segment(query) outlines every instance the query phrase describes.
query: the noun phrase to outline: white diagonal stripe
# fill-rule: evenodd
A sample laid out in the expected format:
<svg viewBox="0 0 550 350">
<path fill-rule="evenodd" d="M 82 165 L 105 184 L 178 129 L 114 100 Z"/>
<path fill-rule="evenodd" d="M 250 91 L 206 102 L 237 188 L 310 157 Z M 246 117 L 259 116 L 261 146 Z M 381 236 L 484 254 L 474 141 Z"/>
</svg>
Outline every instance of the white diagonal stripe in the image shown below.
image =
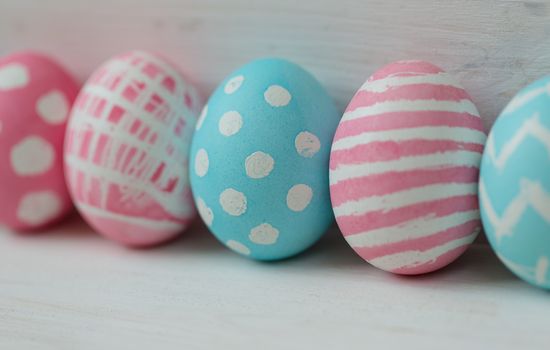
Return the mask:
<svg viewBox="0 0 550 350">
<path fill-rule="evenodd" d="M 546 275 L 548 271 L 549 265 L 549 261 L 548 257 L 544 256 L 540 256 L 538 259 L 535 267 L 527 266 L 514 262 L 511 260 L 498 253 L 496 253 L 498 257 L 510 270 L 516 274 L 525 278 L 527 277 L 532 279 L 539 285 L 543 286 L 546 282 Z"/>
<path fill-rule="evenodd" d="M 366 81 L 360 89 L 360 91 L 374 92 L 379 93 L 384 92 L 393 87 L 405 86 L 406 85 L 420 84 L 443 85 L 450 86 L 462 89 L 462 86 L 448 74 L 444 72 L 440 72 L 440 73 L 410 76 L 392 76 L 372 81 Z"/>
<path fill-rule="evenodd" d="M 470 143 L 476 143 L 484 146 L 486 138 L 485 133 L 474 129 L 460 127 L 438 126 L 427 126 L 423 127 L 366 132 L 356 135 L 342 138 L 334 142 L 332 147 L 332 151 L 343 150 L 352 148 L 356 146 L 367 144 L 371 142 L 382 142 L 391 141 L 396 142 L 416 140 L 433 140 L 450 141 Z"/>
<path fill-rule="evenodd" d="M 497 169 L 503 169 L 506 165 L 509 158 L 513 155 L 516 150 L 523 142 L 527 137 L 532 137 L 541 142 L 549 154 L 550 156 L 550 130 L 539 122 L 539 114 L 535 113 L 532 117 L 523 123 L 519 130 L 515 133 L 513 137 L 502 146 L 499 154 L 497 156 L 494 141 L 493 134 L 490 135 L 487 144 L 487 149 L 486 151 L 489 158 Z"/>
<path fill-rule="evenodd" d="M 499 216 L 493 206 L 483 181 L 480 181 L 479 187 L 480 203 L 494 231 L 498 243 L 502 237 L 513 235 L 515 226 L 518 224 L 528 206 L 532 207 L 546 222 L 550 223 L 550 196 L 539 182 L 523 178 L 520 181 L 520 190 L 517 196 L 509 202 L 508 206 L 504 210 L 502 216 Z"/>
<path fill-rule="evenodd" d="M 472 195 L 477 194 L 477 182 L 473 183 L 452 183 L 429 185 L 406 190 L 380 196 L 372 196 L 355 201 L 348 201 L 334 208 L 335 216 L 360 215 L 368 212 L 381 211 L 389 211 L 410 205 L 439 200 L 457 196 Z"/>
<path fill-rule="evenodd" d="M 345 237 L 349 245 L 353 247 L 371 247 L 399 242 L 404 240 L 415 239 L 429 236 L 466 223 L 470 221 L 479 219 L 479 210 L 472 210 L 470 211 L 460 212 L 441 217 L 427 216 L 406 222 L 397 226 L 386 227 L 363 232 Z"/>
<path fill-rule="evenodd" d="M 534 89 L 526 92 L 513 98 L 508 104 L 502 112 L 501 115 L 512 113 L 547 92 L 550 96 L 550 84 L 547 85 L 536 89 Z"/>
<path fill-rule="evenodd" d="M 526 200 L 529 205 L 546 221 L 550 223 L 550 194 L 547 193 L 543 187 L 538 181 L 534 181 L 524 178 L 520 179 L 520 191 L 522 195 L 520 198 Z"/>
<path fill-rule="evenodd" d="M 548 269 L 549 265 L 549 261 L 548 258 L 544 257 L 540 257 L 537 262 L 537 264 L 535 268 L 535 279 L 537 283 L 541 285 L 545 283 L 546 276 Z"/>
<path fill-rule="evenodd" d="M 395 172 L 417 170 L 424 170 L 441 169 L 460 166 L 479 167 L 481 157 L 481 153 L 470 151 L 453 151 L 419 156 L 404 157 L 396 160 L 356 164 L 341 165 L 330 171 L 329 176 L 331 186 L 345 180 L 389 172 Z"/>
<path fill-rule="evenodd" d="M 393 270 L 401 268 L 411 268 L 428 263 L 433 262 L 442 255 L 456 248 L 472 243 L 475 239 L 479 231 L 479 230 L 469 235 L 443 244 L 425 251 L 413 250 L 382 256 L 368 261 L 371 262 L 370 263 L 385 270 Z"/>
<path fill-rule="evenodd" d="M 477 109 L 473 103 L 469 99 L 465 99 L 458 101 L 443 101 L 432 99 L 425 100 L 407 100 L 387 101 L 376 103 L 372 105 L 364 107 L 359 107 L 352 111 L 345 112 L 342 119 L 346 121 L 385 113 L 396 112 L 432 111 L 449 112 L 464 113 L 468 113 L 472 115 L 479 116 Z"/>
<path fill-rule="evenodd" d="M 500 240 L 504 236 L 512 235 L 512 229 L 521 217 L 526 207 L 526 202 L 518 197 L 510 203 L 508 207 L 504 212 L 505 213 L 502 220 L 497 214 L 493 207 L 485 188 L 484 182 L 480 180 L 479 191 L 480 202 L 486 216 L 493 227 L 497 240 Z"/>
</svg>

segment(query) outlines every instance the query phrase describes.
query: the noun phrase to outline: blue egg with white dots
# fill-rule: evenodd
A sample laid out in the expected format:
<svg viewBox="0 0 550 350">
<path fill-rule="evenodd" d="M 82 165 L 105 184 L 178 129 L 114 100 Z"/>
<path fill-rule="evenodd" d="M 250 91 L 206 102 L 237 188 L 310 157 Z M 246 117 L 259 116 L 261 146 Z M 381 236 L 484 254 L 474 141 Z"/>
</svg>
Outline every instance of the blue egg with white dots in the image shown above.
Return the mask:
<svg viewBox="0 0 550 350">
<path fill-rule="evenodd" d="M 190 176 L 194 199 L 201 217 L 212 233 L 224 244 L 235 252 L 256 260 L 274 260 L 286 258 L 302 252 L 316 242 L 333 222 L 329 190 L 328 170 L 331 143 L 341 115 L 327 92 L 313 76 L 298 65 L 283 59 L 270 58 L 252 61 L 229 75 L 212 94 L 197 123 L 190 156 Z"/>
<path fill-rule="evenodd" d="M 550 75 L 531 84 L 518 93 L 505 108 L 495 123 L 489 135 L 481 164 L 479 190 L 480 206 L 483 225 L 489 241 L 500 260 L 514 273 L 527 282 L 542 288 L 550 289 Z"/>
</svg>

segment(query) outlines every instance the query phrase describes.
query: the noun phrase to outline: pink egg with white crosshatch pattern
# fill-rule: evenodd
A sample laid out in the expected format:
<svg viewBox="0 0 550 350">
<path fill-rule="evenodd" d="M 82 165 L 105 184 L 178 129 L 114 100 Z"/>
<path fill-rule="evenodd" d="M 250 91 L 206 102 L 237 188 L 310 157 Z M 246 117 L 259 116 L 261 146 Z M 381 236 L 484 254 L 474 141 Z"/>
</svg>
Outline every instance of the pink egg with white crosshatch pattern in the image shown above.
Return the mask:
<svg viewBox="0 0 550 350">
<path fill-rule="evenodd" d="M 460 256 L 474 240 L 481 228 L 477 194 L 477 185 L 480 161 L 486 137 L 478 112 L 469 95 L 453 77 L 432 64 L 421 61 L 401 61 L 386 66 L 374 73 L 355 94 L 347 108 L 339 125 L 332 144 L 329 176 L 332 203 L 337 222 L 348 243 L 361 257 L 378 268 L 398 274 L 422 274 L 442 268 Z"/>
<path fill-rule="evenodd" d="M 73 107 L 67 131 L 64 157 L 67 182 L 76 207 L 87 222 L 100 233 L 113 240 L 129 246 L 147 246 L 161 243 L 178 235 L 189 225 L 195 214 L 188 178 L 188 151 L 195 124 L 202 105 L 196 89 L 172 64 L 160 56 L 143 51 L 132 51 L 112 58 L 99 67 L 84 85 Z"/>
<path fill-rule="evenodd" d="M 79 86 L 70 74 L 54 60 L 41 54 L 29 52 L 19 52 L 0 59 L 0 223 L 17 230 L 31 230 L 44 227 L 59 220 L 72 210 L 72 205 L 64 182 L 62 157 L 63 141 L 67 119 L 71 105 L 78 92 Z"/>
</svg>

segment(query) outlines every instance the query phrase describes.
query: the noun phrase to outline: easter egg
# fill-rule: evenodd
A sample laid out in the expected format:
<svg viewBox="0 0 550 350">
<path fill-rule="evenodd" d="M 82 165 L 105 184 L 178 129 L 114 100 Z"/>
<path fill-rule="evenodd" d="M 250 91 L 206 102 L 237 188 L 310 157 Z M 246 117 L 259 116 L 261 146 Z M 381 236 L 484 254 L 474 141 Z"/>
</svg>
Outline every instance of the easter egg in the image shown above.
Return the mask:
<svg viewBox="0 0 550 350">
<path fill-rule="evenodd" d="M 87 222 L 100 233 L 113 240 L 129 246 L 148 246 L 164 242 L 178 235 L 189 225 L 195 214 L 188 178 L 188 153 L 193 131 L 201 105 L 195 88 L 173 65 L 157 55 L 142 51 L 133 51 L 111 58 L 95 71 L 84 85 L 75 102 L 67 129 L 64 158 L 67 183 L 76 207 Z"/>
<path fill-rule="evenodd" d="M 65 184 L 62 159 L 63 151 L 63 142 L 67 119 L 71 105 L 78 92 L 78 84 L 67 71 L 51 58 L 33 52 L 23 52 L 10 55 L 0 59 L 0 223 L 17 230 L 29 230 L 41 228 L 60 220 L 73 208 Z"/>
<path fill-rule="evenodd" d="M 212 232 L 221 242 L 234 251 L 250 258 L 260 260 L 274 260 L 289 257 L 303 251 L 317 241 L 333 221 L 329 195 L 328 168 L 331 141 L 339 119 L 339 114 L 329 95 L 313 76 L 298 65 L 282 59 L 269 58 L 253 61 L 230 74 L 212 94 L 198 121 L 191 149 L 190 177 L 194 196 L 200 216 Z"/>
<path fill-rule="evenodd" d="M 442 268 L 460 256 L 475 239 L 481 227 L 477 197 L 477 183 L 481 156 L 486 138 L 478 112 L 467 92 L 448 74 L 432 64 L 421 61 L 402 61 L 385 66 L 373 74 L 356 93 L 349 104 L 338 127 L 332 146 L 330 161 L 330 192 L 336 220 L 348 244 L 364 259 L 380 269 L 399 274 L 422 274 Z"/>
<path fill-rule="evenodd" d="M 550 157 L 550 75 L 531 84 L 518 93 L 505 108 L 493 126 L 488 138 L 481 165 L 479 192 L 482 222 L 489 242 L 499 258 L 511 271 L 524 280 L 539 287 L 550 289 Z"/>
</svg>

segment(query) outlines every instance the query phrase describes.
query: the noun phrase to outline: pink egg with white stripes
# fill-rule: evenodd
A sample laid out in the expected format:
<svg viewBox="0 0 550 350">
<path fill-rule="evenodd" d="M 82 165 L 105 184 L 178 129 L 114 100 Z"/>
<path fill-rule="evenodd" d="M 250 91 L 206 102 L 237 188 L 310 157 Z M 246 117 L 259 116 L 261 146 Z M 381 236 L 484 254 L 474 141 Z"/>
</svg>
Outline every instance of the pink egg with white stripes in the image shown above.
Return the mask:
<svg viewBox="0 0 550 350">
<path fill-rule="evenodd" d="M 155 245 L 174 238 L 190 224 L 195 214 L 188 176 L 188 152 L 193 131 L 201 107 L 201 102 L 196 89 L 173 65 L 157 55 L 142 51 L 133 51 L 115 57 L 107 61 L 94 72 L 83 87 L 75 102 L 67 130 L 64 158 L 65 162 L 65 172 L 70 192 L 77 208 L 86 221 L 101 234 L 124 245 L 137 247 Z"/>
<path fill-rule="evenodd" d="M 477 195 L 477 185 L 481 156 L 486 138 L 478 112 L 469 95 L 453 77 L 432 64 L 421 61 L 401 61 L 386 66 L 374 73 L 357 92 L 349 104 L 339 125 L 332 145 L 329 176 L 332 203 L 337 222 L 349 245 L 364 259 L 378 268 L 395 273 L 412 275 L 426 273 L 442 268 L 458 258 L 475 239 L 481 227 Z"/>
<path fill-rule="evenodd" d="M 41 228 L 58 221 L 71 211 L 72 205 L 64 182 L 62 157 L 63 141 L 67 119 L 71 105 L 78 92 L 79 86 L 70 74 L 51 58 L 33 52 L 20 52 L 0 59 L 0 223 L 17 230 L 31 230 Z"/>
</svg>

